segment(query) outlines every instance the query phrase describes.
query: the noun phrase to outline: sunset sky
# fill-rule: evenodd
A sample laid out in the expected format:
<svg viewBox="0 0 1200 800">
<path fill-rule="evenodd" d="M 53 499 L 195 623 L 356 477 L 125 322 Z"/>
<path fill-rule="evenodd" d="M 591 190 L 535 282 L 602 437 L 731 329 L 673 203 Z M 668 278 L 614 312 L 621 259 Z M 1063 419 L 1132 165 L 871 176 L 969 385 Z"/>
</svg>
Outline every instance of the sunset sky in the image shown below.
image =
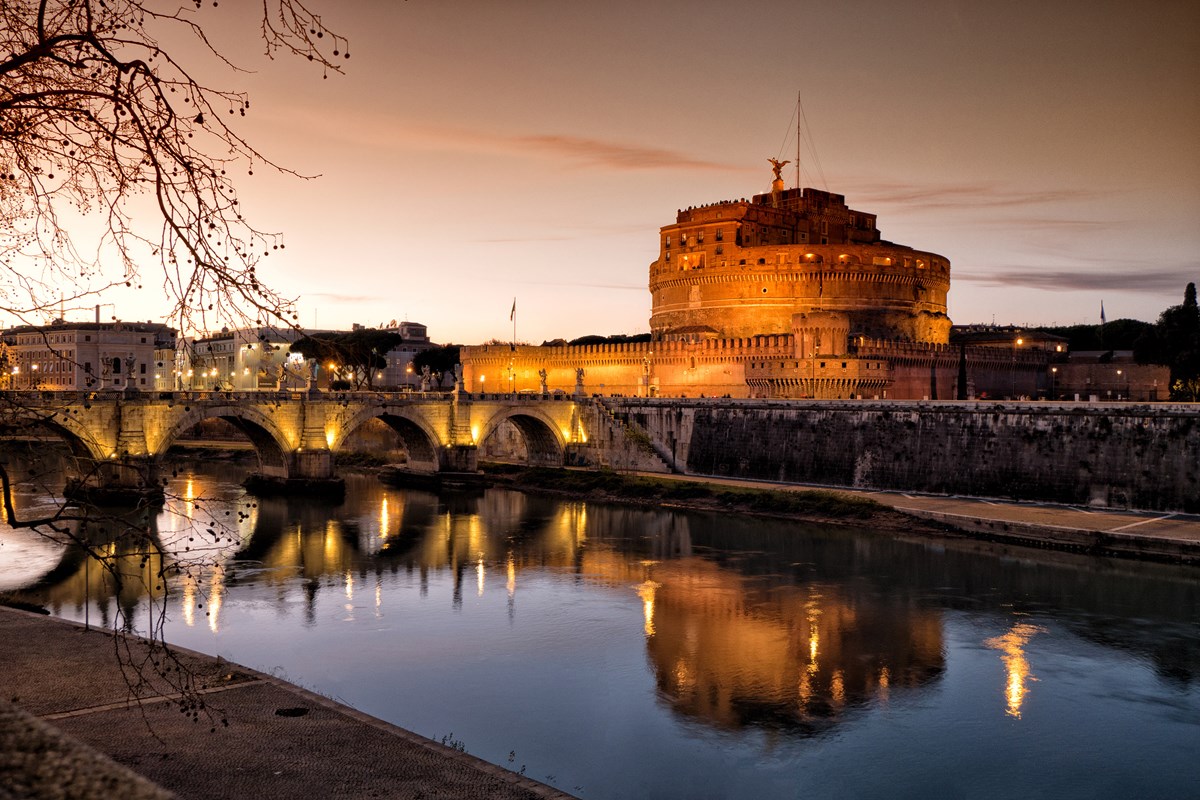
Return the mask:
<svg viewBox="0 0 1200 800">
<path fill-rule="evenodd" d="M 434 341 L 474 342 L 511 336 L 510 306 L 517 297 L 517 337 L 526 340 L 648 331 L 647 265 L 657 256 L 657 228 L 674 221 L 676 209 L 765 191 L 771 178 L 767 157 L 796 158 L 794 106 L 800 95 L 809 129 L 802 157 L 802 184 L 844 194 L 850 207 L 877 213 L 883 238 L 945 255 L 952 262 L 950 314 L 955 323 L 1069 324 L 1098 322 L 1101 300 L 1108 316 L 1154 320 L 1200 272 L 1200 2 L 841 2 L 493 2 L 340 0 L 322 7 L 326 22 L 351 40 L 346 74 L 324 80 L 303 61 L 264 62 L 249 27 L 232 25 L 228 4 L 204 11 L 253 76 L 216 74 L 215 83 L 249 88 L 254 103 L 243 132 L 266 153 L 298 171 L 322 176 L 309 182 L 257 172 L 241 184 L 243 206 L 262 227 L 287 233 L 287 254 L 270 260 L 262 275 L 299 300 L 303 325 L 327 328 L 405 319 L 426 323 Z M 120 300 L 123 318 L 159 316 L 149 292 Z"/>
</svg>

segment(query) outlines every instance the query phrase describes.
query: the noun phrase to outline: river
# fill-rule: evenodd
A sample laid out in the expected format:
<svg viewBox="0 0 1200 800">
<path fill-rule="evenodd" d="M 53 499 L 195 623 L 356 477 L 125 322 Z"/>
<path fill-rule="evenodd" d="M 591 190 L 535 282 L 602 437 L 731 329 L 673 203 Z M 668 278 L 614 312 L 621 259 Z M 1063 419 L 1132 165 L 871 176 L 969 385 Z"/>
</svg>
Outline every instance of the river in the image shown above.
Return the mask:
<svg viewBox="0 0 1200 800">
<path fill-rule="evenodd" d="M 164 555 L 144 559 L 115 541 L 103 546 L 128 575 L 120 587 L 76 550 L 17 529 L 0 533 L 0 588 L 70 619 L 142 630 L 165 608 L 167 640 L 275 674 L 383 719 L 591 800 L 611 798 L 1196 797 L 1200 783 L 1200 570 L 732 515 L 643 509 L 527 495 L 502 489 L 440 495 L 385 487 L 367 475 L 350 476 L 344 504 L 245 497 L 235 464 L 210 461 L 181 465 L 170 480 L 168 504 L 154 523 Z M 163 587 L 152 573 L 174 563 L 190 564 Z M 92 524 L 92 536 L 113 538 L 110 525 Z"/>
</svg>

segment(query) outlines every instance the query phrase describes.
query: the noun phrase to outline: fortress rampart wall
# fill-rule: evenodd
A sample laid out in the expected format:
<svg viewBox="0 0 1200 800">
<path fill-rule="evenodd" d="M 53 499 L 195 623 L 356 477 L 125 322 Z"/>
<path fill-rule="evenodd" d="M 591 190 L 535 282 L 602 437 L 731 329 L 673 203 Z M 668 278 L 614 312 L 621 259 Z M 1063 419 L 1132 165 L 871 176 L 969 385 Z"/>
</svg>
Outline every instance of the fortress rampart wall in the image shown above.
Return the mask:
<svg viewBox="0 0 1200 800">
<path fill-rule="evenodd" d="M 605 401 L 676 456 L 676 466 L 691 473 L 874 489 L 889 489 L 1168 511 L 1200 512 L 1200 409 L 1191 405 L 874 401 L 762 401 L 625 399 Z"/>
</svg>

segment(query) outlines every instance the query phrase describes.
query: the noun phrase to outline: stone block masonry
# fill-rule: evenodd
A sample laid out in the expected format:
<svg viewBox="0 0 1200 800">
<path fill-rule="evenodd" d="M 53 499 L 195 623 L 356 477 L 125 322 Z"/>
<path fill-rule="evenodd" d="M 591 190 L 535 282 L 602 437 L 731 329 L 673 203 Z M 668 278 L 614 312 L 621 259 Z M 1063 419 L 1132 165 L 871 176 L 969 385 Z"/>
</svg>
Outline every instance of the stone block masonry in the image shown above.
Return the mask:
<svg viewBox="0 0 1200 800">
<path fill-rule="evenodd" d="M 872 489 L 882 489 L 1163 511 L 1200 512 L 1200 407 L 1188 405 L 862 401 L 765 401 L 621 399 L 608 401 L 676 457 L 674 467 L 687 473 Z"/>
</svg>

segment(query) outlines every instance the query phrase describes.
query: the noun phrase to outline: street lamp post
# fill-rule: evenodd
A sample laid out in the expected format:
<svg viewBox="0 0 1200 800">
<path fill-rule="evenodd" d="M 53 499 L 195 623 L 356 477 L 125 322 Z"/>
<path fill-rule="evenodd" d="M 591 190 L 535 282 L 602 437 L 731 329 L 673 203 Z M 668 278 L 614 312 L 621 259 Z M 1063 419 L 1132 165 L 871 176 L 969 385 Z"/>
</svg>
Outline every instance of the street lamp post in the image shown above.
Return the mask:
<svg viewBox="0 0 1200 800">
<path fill-rule="evenodd" d="M 1014 340 L 1014 345 L 1012 355 L 1012 396 L 1015 400 L 1017 396 L 1016 385 L 1016 354 L 1017 350 L 1023 343 L 1023 338 L 1018 338 Z"/>
</svg>

